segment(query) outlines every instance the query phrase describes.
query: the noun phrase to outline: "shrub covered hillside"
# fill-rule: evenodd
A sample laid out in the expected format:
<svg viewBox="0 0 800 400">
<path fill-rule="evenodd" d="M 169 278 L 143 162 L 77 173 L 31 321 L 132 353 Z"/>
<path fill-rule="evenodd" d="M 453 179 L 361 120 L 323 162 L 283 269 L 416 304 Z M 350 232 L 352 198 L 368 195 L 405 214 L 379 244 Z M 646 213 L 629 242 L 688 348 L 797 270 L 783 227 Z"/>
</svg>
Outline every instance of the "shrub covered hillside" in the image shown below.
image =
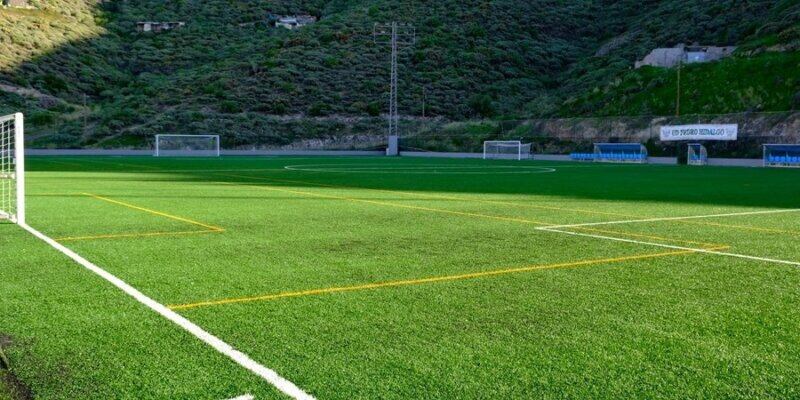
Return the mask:
<svg viewBox="0 0 800 400">
<path fill-rule="evenodd" d="M 372 42 L 372 24 L 394 20 L 412 23 L 417 27 L 417 44 L 401 53 L 401 113 L 412 116 L 424 114 L 450 119 L 669 112 L 674 94 L 671 71 L 649 69 L 631 70 L 632 63 L 655 47 L 694 42 L 718 45 L 744 45 L 735 57 L 720 63 L 696 67 L 698 75 L 689 98 L 705 99 L 714 84 L 736 81 L 731 92 L 696 109 L 705 112 L 724 112 L 754 109 L 784 109 L 796 105 L 800 83 L 797 52 L 800 6 L 796 0 L 679 0 L 569 0 L 561 1 L 537 0 L 178 0 L 174 1 L 148 0 L 28 0 L 33 9 L 0 9 L 0 112 L 22 109 L 28 113 L 30 131 L 37 146 L 139 146 L 153 133 L 221 132 L 229 145 L 250 143 L 283 144 L 292 142 L 290 130 L 276 131 L 277 121 L 308 119 L 338 121 L 351 117 L 373 117 L 385 111 L 388 87 L 388 47 Z M 265 24 L 268 11 L 280 14 L 308 13 L 320 17 L 320 22 L 292 32 Z M 165 33 L 135 33 L 136 21 L 185 21 L 186 27 Z"/>
</svg>

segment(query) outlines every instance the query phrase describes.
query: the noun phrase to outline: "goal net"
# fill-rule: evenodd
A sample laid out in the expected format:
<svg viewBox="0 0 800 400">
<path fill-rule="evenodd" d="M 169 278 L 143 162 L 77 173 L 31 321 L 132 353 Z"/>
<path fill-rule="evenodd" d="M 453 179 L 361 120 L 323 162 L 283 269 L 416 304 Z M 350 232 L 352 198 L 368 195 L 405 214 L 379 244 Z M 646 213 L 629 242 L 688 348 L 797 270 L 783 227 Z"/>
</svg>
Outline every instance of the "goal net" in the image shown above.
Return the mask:
<svg viewBox="0 0 800 400">
<path fill-rule="evenodd" d="M 531 148 L 531 144 L 529 143 L 525 144 L 520 141 L 485 141 L 483 145 L 483 159 L 509 159 L 520 160 L 530 158 Z"/>
<path fill-rule="evenodd" d="M 24 163 L 23 116 L 20 112 L 16 114 L 0 117 L 0 220 L 5 220 L 20 224 L 25 224 Z"/>
<path fill-rule="evenodd" d="M 701 166 L 708 164 L 708 158 L 707 149 L 701 144 L 694 143 L 692 144 L 688 144 L 687 165 Z"/>
<path fill-rule="evenodd" d="M 220 157 L 220 139 L 219 135 L 156 135 L 155 140 L 155 156 L 160 157 L 178 157 L 185 156 L 189 157 L 193 156 L 202 157 Z"/>
<path fill-rule="evenodd" d="M 800 168 L 800 145 L 796 144 L 765 144 L 763 150 L 763 162 L 764 166 L 775 167 L 791 167 Z"/>
</svg>

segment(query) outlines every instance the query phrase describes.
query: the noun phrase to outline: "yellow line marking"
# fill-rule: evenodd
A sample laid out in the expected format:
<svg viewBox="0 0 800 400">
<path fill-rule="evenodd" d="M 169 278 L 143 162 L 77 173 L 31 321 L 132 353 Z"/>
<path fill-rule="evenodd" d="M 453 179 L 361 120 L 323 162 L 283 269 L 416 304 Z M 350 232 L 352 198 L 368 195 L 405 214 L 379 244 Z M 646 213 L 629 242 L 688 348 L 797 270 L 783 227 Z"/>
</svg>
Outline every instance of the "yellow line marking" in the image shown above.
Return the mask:
<svg viewBox="0 0 800 400">
<path fill-rule="evenodd" d="M 168 231 L 147 232 L 133 233 L 105 234 L 97 235 L 75 236 L 64 237 L 53 239 L 60 242 L 86 240 L 109 239 L 146 237 L 199 234 L 208 233 L 220 233 L 225 231 L 225 229 L 189 219 L 142 207 L 90 193 L 81 193 L 82 196 L 86 196 L 103 201 L 170 219 L 204 228 L 203 230 L 183 231 L 176 231 L 172 232 Z"/>
<path fill-rule="evenodd" d="M 552 225 L 551 223 L 519 218 L 507 217 L 451 210 L 394 203 L 383 201 L 362 199 L 303 191 L 289 189 L 279 188 L 272 186 L 256 185 L 252 187 L 268 190 L 302 195 L 307 196 L 340 200 L 362 203 L 401 208 L 448 214 L 474 217 L 539 225 Z M 254 177 L 234 175 L 219 175 L 223 176 L 252 179 Z M 225 184 L 236 185 L 238 183 L 229 182 L 221 182 Z M 254 178 L 260 180 L 269 180 L 269 178 Z"/>
<path fill-rule="evenodd" d="M 289 189 L 277 188 L 270 186 L 254 186 L 256 187 L 270 190 L 287 192 L 297 194 L 360 202 L 426 211 L 437 212 L 473 217 L 488 218 L 506 221 L 527 223 L 541 225 L 554 225 L 551 223 L 519 218 L 496 216 L 484 214 L 464 212 L 394 203 L 389 202 L 358 199 L 341 196 L 327 195 Z M 685 243 L 700 245 L 707 247 L 721 246 L 717 244 L 670 238 L 641 234 L 581 227 L 580 229 L 637 237 L 653 239 L 663 241 Z M 263 178 L 255 177 L 256 180 L 267 181 L 273 180 L 279 182 L 298 184 L 303 184 L 307 183 L 314 184 L 313 182 L 294 181 L 281 179 Z M 410 192 L 390 191 L 378 189 L 367 189 L 366 190 L 380 191 L 384 192 L 408 194 Z M 238 175 L 222 175 L 231 177 L 244 178 L 255 178 L 253 177 Z M 320 184 L 319 186 L 341 189 L 344 188 L 331 185 Z M 453 197 L 449 199 L 471 201 L 470 199 L 465 199 Z M 223 182 L 227 184 L 236 184 L 229 182 Z M 445 198 L 447 196 L 435 196 Z"/>
<path fill-rule="evenodd" d="M 136 210 L 164 217 L 170 219 L 194 225 L 203 227 L 209 230 L 216 231 L 224 231 L 223 228 L 218 227 L 182 217 L 173 215 L 158 211 L 138 206 L 128 203 L 93 194 L 89 193 L 81 193 L 84 195 L 100 200 L 119 205 Z"/>
<path fill-rule="evenodd" d="M 302 184 L 308 184 L 323 187 L 342 189 L 350 189 L 365 190 L 412 196 L 418 196 L 426 198 L 474 202 L 540 209 L 581 213 L 599 215 L 617 216 L 621 217 L 641 219 L 652 217 L 613 212 L 599 211 L 570 208 L 522 203 L 512 201 L 490 200 L 442 195 L 408 191 L 402 191 L 386 189 L 379 189 L 353 186 L 353 187 L 334 185 L 307 181 L 303 181 L 275 178 L 267 178 L 255 176 L 250 176 L 238 175 L 235 177 L 247 178 L 259 180 L 269 180 L 280 182 Z M 718 223 L 703 221 L 677 220 L 670 220 L 669 222 L 674 222 L 698 225 L 703 225 L 773 233 L 783 233 L 796 235 L 800 235 L 800 231 L 784 230 Z"/>
<path fill-rule="evenodd" d="M 574 262 L 528 266 L 522 267 L 488 271 L 414 279 L 390 281 L 348 286 L 332 287 L 254 296 L 222 299 L 183 304 L 167 305 L 171 310 L 185 310 L 211 306 L 240 303 L 275 300 L 285 298 L 306 296 L 355 291 L 368 290 L 383 288 L 462 280 L 550 269 L 566 268 L 613 263 L 695 253 L 693 249 L 667 252 L 644 254 L 611 258 L 587 260 Z"/>
<path fill-rule="evenodd" d="M 119 234 L 108 234 L 89 236 L 79 236 L 55 238 L 56 241 L 61 242 L 104 239 L 129 238 L 162 236 L 171 236 L 213 233 L 224 232 L 219 230 L 207 230 L 186 231 L 178 231 L 172 232 L 168 231 L 162 232 L 125 233 Z"/>
<path fill-rule="evenodd" d="M 479 199 L 475 198 L 468 198 L 426 193 L 385 189 L 377 189 L 373 188 L 340 186 L 306 181 L 291 180 L 278 178 L 267 178 L 251 176 L 236 176 L 254 179 L 270 180 L 280 182 L 302 184 L 309 184 L 317 186 L 341 189 L 352 189 L 365 190 L 410 196 L 419 196 L 425 198 L 462 201 L 469 202 L 475 202 L 532 208 L 560 211 L 565 211 L 601 215 L 618 216 L 634 218 L 645 218 L 620 213 L 596 211 L 551 206 L 547 206 L 507 201 Z"/>
</svg>

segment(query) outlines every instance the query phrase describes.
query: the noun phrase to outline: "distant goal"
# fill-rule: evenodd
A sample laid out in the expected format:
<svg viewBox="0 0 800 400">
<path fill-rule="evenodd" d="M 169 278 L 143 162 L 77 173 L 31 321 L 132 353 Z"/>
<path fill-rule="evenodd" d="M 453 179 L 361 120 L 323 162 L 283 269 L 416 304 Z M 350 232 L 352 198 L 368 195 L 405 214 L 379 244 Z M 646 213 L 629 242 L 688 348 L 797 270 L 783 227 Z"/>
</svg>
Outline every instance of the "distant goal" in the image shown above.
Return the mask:
<svg viewBox="0 0 800 400">
<path fill-rule="evenodd" d="M 691 143 L 687 145 L 687 165 L 699 166 L 703 166 L 708 164 L 708 155 L 706 147 L 701 144 L 697 143 Z"/>
<path fill-rule="evenodd" d="M 155 151 L 154 155 L 157 157 L 220 157 L 220 139 L 219 135 L 183 135 L 161 134 L 155 136 Z"/>
<path fill-rule="evenodd" d="M 22 225 L 25 225 L 25 185 L 24 180 L 25 176 L 24 137 L 23 117 L 20 113 L 0 117 L 0 221 L 8 221 Z"/>
<path fill-rule="evenodd" d="M 518 160 L 529 159 L 531 156 L 531 143 L 523 143 L 520 141 L 485 141 L 483 144 L 483 159 L 507 159 Z"/>
</svg>

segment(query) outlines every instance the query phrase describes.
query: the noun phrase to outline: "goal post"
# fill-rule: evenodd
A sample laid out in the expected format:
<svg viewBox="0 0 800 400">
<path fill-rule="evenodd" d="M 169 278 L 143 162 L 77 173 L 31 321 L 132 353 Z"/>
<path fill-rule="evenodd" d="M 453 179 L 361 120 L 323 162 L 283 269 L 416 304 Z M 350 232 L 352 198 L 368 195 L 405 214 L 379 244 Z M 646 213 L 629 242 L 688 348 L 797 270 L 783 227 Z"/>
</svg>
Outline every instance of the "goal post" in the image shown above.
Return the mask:
<svg viewBox="0 0 800 400">
<path fill-rule="evenodd" d="M 697 143 L 691 143 L 687 145 L 687 165 L 699 166 L 703 166 L 708 164 L 708 155 L 706 147 L 701 144 Z"/>
<path fill-rule="evenodd" d="M 523 143 L 520 141 L 484 141 L 483 146 L 483 159 L 512 159 L 516 160 L 529 159 L 531 151 L 531 143 Z"/>
<path fill-rule="evenodd" d="M 22 113 L 14 114 L 0 117 L 0 220 L 7 220 L 21 225 L 25 225 L 25 166 L 24 143 L 24 118 Z"/>
<path fill-rule="evenodd" d="M 220 135 L 188 135 L 166 134 L 155 135 L 154 154 L 157 157 L 220 157 Z"/>
</svg>

